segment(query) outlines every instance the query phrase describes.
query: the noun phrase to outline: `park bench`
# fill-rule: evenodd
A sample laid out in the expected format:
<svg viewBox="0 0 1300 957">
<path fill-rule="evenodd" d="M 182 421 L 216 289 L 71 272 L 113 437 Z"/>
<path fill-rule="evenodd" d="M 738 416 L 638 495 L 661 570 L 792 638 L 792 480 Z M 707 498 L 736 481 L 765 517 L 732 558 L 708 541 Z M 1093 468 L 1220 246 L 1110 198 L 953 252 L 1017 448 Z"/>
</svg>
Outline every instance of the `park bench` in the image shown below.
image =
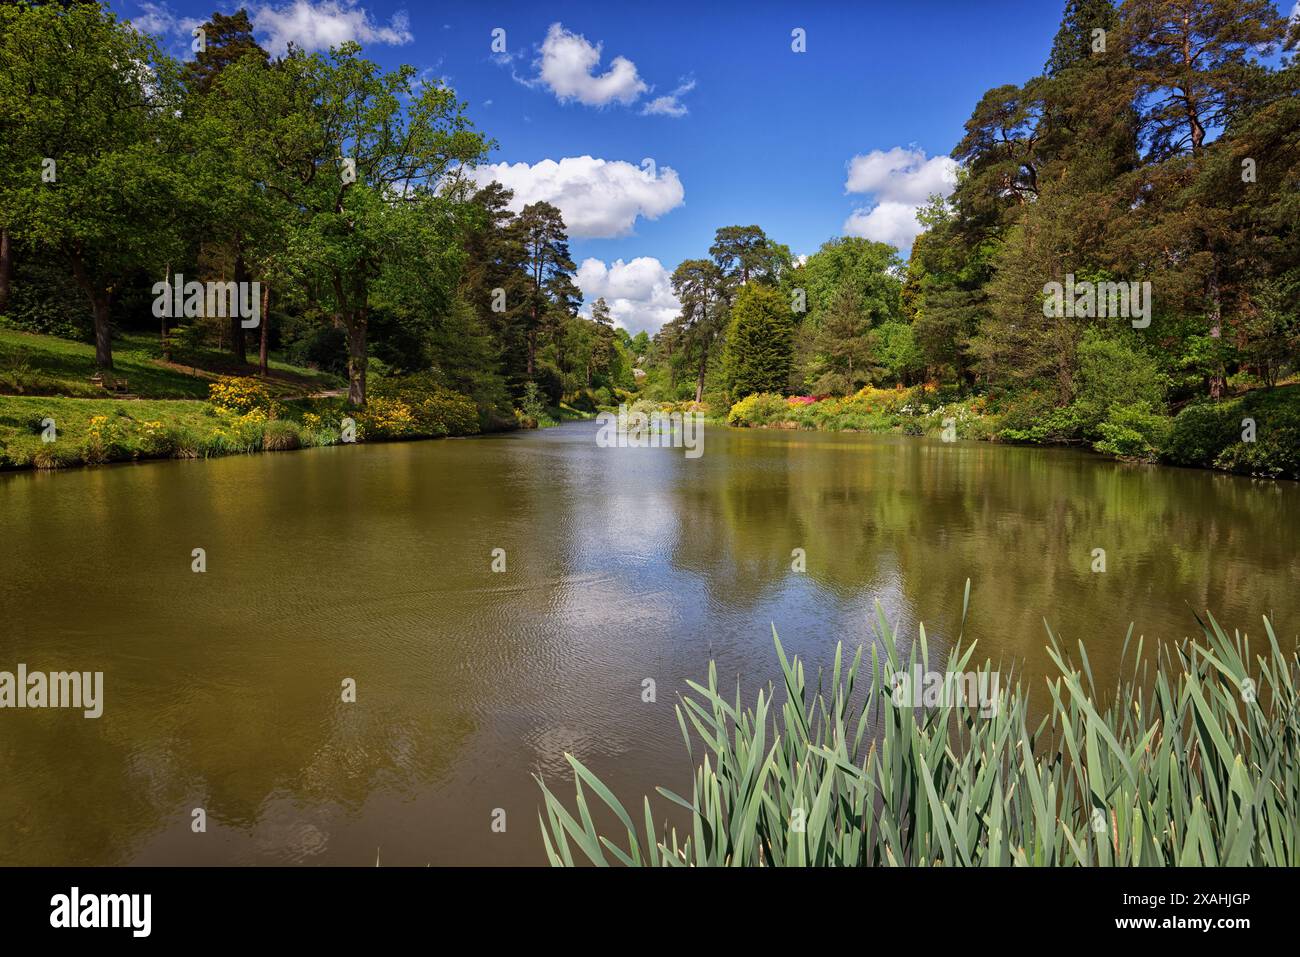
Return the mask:
<svg viewBox="0 0 1300 957">
<path fill-rule="evenodd" d="M 129 392 L 129 383 L 127 379 L 119 379 L 113 376 L 106 376 L 101 373 L 96 373 L 90 377 L 91 383 L 99 386 L 107 391 L 121 394 L 125 394 Z"/>
</svg>

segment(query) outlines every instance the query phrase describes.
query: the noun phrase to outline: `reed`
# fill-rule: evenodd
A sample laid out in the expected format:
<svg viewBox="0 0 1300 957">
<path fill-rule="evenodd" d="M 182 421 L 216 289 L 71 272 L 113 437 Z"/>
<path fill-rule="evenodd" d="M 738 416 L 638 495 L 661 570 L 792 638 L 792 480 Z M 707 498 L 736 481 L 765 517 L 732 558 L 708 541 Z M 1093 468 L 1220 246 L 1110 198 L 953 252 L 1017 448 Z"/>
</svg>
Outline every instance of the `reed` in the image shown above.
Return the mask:
<svg viewBox="0 0 1300 957">
<path fill-rule="evenodd" d="M 989 709 L 948 701 L 929 707 L 896 706 L 890 676 L 930 664 L 924 627 L 903 662 L 897 637 L 877 609 L 881 639 L 871 646 L 868 670 L 860 648 L 847 663 L 841 646 L 811 689 L 800 658 L 789 659 L 773 630 L 784 686 L 781 703 L 770 684 L 749 709 L 722 694 L 713 662 L 704 686 L 693 681 L 675 709 L 687 750 L 696 764 L 689 798 L 658 787 L 659 795 L 681 808 L 682 828 L 656 823 L 648 795 L 636 822 L 618 798 L 573 755 L 565 755 L 575 774 L 575 813 L 537 777 L 544 801 L 538 817 L 550 863 L 699 866 L 1216 866 L 1300 864 L 1300 721 L 1297 714 L 1298 654 L 1282 650 L 1269 619 L 1263 619 L 1267 643 L 1254 654 L 1248 636 L 1230 636 L 1208 615 L 1197 638 L 1162 644 L 1147 658 L 1130 631 L 1124 645 L 1122 676 L 1108 695 L 1098 688 L 1082 642 L 1074 660 L 1049 628 L 1047 646 L 1057 673 L 1047 681 L 1049 708 L 1035 723 L 1021 681 L 1002 682 Z M 945 665 L 946 671 L 968 671 L 976 648 L 958 642 Z M 600 832 L 592 812 L 617 823 L 613 835 Z M 992 663 L 987 661 L 975 672 L 993 680 Z"/>
</svg>

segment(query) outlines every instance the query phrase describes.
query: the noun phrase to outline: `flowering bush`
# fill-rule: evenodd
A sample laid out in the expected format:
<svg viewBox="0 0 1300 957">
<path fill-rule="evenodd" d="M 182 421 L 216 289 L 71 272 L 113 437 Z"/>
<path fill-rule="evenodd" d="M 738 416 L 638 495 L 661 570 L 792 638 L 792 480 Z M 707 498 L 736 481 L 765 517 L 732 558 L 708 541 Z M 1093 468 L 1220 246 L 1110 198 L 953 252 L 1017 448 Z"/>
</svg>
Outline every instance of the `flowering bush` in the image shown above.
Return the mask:
<svg viewBox="0 0 1300 957">
<path fill-rule="evenodd" d="M 258 409 L 268 413 L 272 410 L 272 399 L 264 384 L 257 379 L 249 377 L 222 377 L 209 386 L 209 402 L 216 410 L 242 414 Z"/>
<path fill-rule="evenodd" d="M 411 375 L 378 379 L 371 391 L 372 403 L 376 397 L 388 403 L 397 402 L 406 407 L 411 421 L 408 431 L 396 434 L 432 437 L 455 436 L 475 434 L 481 430 L 477 408 L 472 398 L 441 386 L 429 372 Z M 389 411 L 396 412 L 397 407 L 389 405 Z"/>
<path fill-rule="evenodd" d="M 756 393 L 748 396 L 733 405 L 729 411 L 727 421 L 730 426 L 756 426 L 767 425 L 786 420 L 790 414 L 790 407 L 782 396 L 771 393 Z"/>
<path fill-rule="evenodd" d="M 417 434 L 416 418 L 410 406 L 401 399 L 379 395 L 370 397 L 364 410 L 357 413 L 356 418 L 362 437 L 388 438 L 397 438 L 413 436 Z"/>
</svg>

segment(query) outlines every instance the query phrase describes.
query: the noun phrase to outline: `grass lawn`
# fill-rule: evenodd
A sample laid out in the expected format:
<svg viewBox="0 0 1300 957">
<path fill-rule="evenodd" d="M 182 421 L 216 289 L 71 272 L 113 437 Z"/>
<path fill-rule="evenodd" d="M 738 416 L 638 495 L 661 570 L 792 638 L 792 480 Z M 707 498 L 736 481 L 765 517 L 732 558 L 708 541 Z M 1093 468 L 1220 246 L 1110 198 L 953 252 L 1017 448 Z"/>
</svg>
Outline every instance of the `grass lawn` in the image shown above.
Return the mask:
<svg viewBox="0 0 1300 957">
<path fill-rule="evenodd" d="M 59 338 L 0 328 L 0 395 L 108 397 L 106 389 L 89 381 L 96 371 L 94 345 Z M 119 380 L 126 379 L 131 395 L 157 399 L 207 399 L 209 383 L 219 375 L 257 375 L 257 365 L 239 363 L 234 356 L 212 350 L 174 351 L 174 362 L 164 362 L 156 336 L 129 333 L 114 338 L 114 368 L 110 375 Z M 273 358 L 269 363 L 268 388 L 277 397 L 307 394 L 340 389 L 344 384 L 338 376 L 294 366 Z"/>
<path fill-rule="evenodd" d="M 96 370 L 92 344 L 0 328 L 0 469 L 49 468 L 149 458 L 202 457 L 250 451 L 287 449 L 335 442 L 343 398 L 308 399 L 309 394 L 337 393 L 344 384 L 337 376 L 271 361 L 265 386 L 282 410 L 283 421 L 249 421 L 217 414 L 207 400 L 210 383 L 221 375 L 257 376 L 256 366 L 239 363 L 233 356 L 209 350 L 176 354 L 176 362 L 163 362 L 159 342 L 149 335 L 126 335 L 115 338 L 113 379 L 126 380 L 132 398 L 123 398 L 90 381 Z M 52 419 L 54 441 L 44 440 L 50 434 L 42 423 Z"/>
</svg>

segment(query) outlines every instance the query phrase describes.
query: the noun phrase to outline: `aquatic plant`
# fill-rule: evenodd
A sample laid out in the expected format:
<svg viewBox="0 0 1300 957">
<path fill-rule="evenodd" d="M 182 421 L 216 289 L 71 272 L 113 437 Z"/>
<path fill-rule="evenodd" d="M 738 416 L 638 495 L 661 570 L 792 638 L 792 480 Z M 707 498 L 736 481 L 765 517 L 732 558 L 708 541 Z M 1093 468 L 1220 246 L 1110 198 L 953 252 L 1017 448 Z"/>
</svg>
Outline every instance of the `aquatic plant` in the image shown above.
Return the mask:
<svg viewBox="0 0 1300 957">
<path fill-rule="evenodd" d="M 1049 651 L 1058 673 L 1046 683 L 1051 705 L 1039 723 L 1031 724 L 1029 699 L 1020 681 L 999 684 L 989 661 L 973 673 L 998 689 L 984 708 L 949 699 L 932 706 L 899 706 L 892 676 L 931 666 L 924 628 L 903 664 L 896 635 L 879 614 L 880 641 L 872 645 L 866 675 L 861 648 L 847 665 L 838 645 L 829 675 L 819 672 L 815 692 L 798 657 L 789 659 L 773 631 L 785 689 L 780 706 L 770 684 L 747 710 L 720 692 L 716 667 L 675 708 L 689 754 L 695 754 L 691 731 L 702 743 L 689 798 L 657 789 L 677 809 L 681 827 L 656 823 L 648 796 L 638 823 L 618 799 L 577 757 L 566 756 L 576 775 L 576 817 L 539 777 L 544 804 L 539 816 L 547 856 L 553 865 L 596 864 L 728 866 L 1249 865 L 1294 866 L 1300 862 L 1300 722 L 1297 715 L 1298 654 L 1283 651 L 1267 618 L 1267 643 L 1257 655 L 1240 632 L 1231 637 L 1209 616 L 1198 639 L 1158 646 L 1151 661 L 1129 632 L 1122 656 L 1127 674 L 1108 695 L 1098 689 L 1082 642 L 1075 663 L 1049 629 Z M 944 666 L 947 673 L 966 672 L 975 652 L 959 642 Z M 595 816 L 616 823 L 614 838 L 598 829 Z"/>
</svg>

